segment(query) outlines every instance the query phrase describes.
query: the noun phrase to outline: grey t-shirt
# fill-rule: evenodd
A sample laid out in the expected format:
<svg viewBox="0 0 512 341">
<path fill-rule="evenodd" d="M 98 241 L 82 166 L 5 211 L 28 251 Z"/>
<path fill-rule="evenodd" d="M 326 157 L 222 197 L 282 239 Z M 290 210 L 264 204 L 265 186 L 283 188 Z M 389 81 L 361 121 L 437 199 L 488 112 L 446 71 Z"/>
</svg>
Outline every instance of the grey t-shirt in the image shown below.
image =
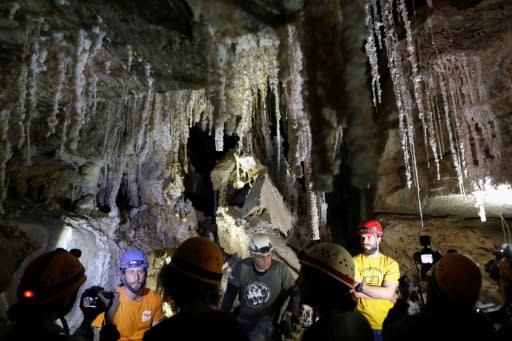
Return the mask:
<svg viewBox="0 0 512 341">
<path fill-rule="evenodd" d="M 245 258 L 235 264 L 228 280 L 231 284 L 239 288 L 239 298 L 240 304 L 238 317 L 243 319 L 252 320 L 258 319 L 273 320 L 276 315 L 279 314 L 281 308 L 289 294 L 290 289 L 294 287 L 295 281 L 289 269 L 283 262 L 273 259 L 271 266 L 265 273 L 259 273 L 254 270 L 252 258 Z"/>
</svg>

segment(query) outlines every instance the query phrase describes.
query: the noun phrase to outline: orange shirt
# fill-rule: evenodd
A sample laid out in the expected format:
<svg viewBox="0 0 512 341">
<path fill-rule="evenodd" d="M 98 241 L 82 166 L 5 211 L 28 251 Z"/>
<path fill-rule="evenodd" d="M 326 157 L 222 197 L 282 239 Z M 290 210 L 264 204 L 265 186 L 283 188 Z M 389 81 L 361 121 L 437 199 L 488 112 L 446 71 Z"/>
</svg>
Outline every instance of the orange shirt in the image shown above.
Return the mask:
<svg viewBox="0 0 512 341">
<path fill-rule="evenodd" d="M 128 290 L 124 286 L 117 289 L 120 295 L 120 304 L 114 318 L 114 322 L 121 336 L 119 341 L 141 341 L 145 332 L 156 322 L 160 321 L 164 316 L 162 305 L 162 301 L 160 295 L 148 288 L 144 288 L 143 293 L 140 300 L 136 301 L 128 297 L 125 291 Z M 104 313 L 100 313 L 92 323 L 92 327 L 101 328 L 104 323 Z"/>
</svg>

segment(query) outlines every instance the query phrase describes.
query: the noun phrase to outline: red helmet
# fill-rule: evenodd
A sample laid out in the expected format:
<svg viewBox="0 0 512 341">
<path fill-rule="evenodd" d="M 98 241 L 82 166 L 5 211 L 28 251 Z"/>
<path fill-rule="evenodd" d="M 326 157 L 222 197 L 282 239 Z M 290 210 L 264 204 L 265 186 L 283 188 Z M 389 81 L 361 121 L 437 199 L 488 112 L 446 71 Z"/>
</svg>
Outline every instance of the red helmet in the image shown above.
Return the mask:
<svg viewBox="0 0 512 341">
<path fill-rule="evenodd" d="M 357 229 L 357 233 L 358 235 L 367 234 L 375 234 L 378 236 L 382 236 L 383 232 L 383 229 L 381 224 L 375 219 L 370 219 L 362 222 L 360 224 Z"/>
</svg>

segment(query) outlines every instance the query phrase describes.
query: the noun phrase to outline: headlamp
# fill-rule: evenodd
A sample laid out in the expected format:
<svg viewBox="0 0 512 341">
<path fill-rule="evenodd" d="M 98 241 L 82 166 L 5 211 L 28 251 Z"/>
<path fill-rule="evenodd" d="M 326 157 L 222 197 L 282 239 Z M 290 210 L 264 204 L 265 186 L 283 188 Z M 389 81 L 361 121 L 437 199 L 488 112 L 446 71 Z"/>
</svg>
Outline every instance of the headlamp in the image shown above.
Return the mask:
<svg viewBox="0 0 512 341">
<path fill-rule="evenodd" d="M 144 263 L 144 261 L 142 260 L 131 260 L 128 262 L 128 266 L 131 267 L 138 267 L 143 265 Z"/>
</svg>

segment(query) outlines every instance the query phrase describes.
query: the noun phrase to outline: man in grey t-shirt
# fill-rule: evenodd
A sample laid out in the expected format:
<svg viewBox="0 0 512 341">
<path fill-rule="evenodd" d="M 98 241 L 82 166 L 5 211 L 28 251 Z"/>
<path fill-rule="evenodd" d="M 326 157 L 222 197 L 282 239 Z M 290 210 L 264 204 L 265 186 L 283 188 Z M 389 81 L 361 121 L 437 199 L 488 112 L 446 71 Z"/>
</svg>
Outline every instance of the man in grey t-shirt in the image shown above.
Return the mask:
<svg viewBox="0 0 512 341">
<path fill-rule="evenodd" d="M 292 315 L 299 316 L 299 297 L 294 278 L 286 265 L 282 262 L 272 259 L 272 244 L 267 234 L 259 233 L 252 237 L 249 246 L 251 256 L 241 260 L 235 264 L 229 277 L 227 287 L 220 310 L 230 312 L 238 294 L 240 304 L 236 313 L 237 318 L 247 332 L 252 341 L 271 341 L 274 333 L 274 322 L 279 319 L 281 309 L 285 302 L 289 298 L 287 306 L 281 319 L 281 324 L 290 326 Z"/>
</svg>

